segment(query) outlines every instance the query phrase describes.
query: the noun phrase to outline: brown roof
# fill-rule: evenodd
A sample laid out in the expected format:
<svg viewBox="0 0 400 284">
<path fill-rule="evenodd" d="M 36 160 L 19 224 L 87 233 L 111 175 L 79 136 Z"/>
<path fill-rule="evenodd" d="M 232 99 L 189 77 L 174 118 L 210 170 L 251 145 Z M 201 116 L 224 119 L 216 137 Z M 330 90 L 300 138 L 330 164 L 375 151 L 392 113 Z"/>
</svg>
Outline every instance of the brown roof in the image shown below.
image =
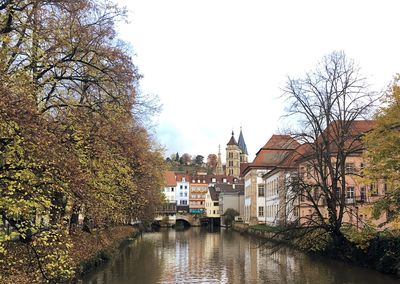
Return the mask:
<svg viewBox="0 0 400 284">
<path fill-rule="evenodd" d="M 217 201 L 219 200 L 219 196 L 220 192 L 216 191 L 217 190 L 213 187 L 209 187 L 209 190 L 210 196 L 213 201 Z"/>
<path fill-rule="evenodd" d="M 258 151 L 255 158 L 252 163 L 248 164 L 245 168 L 242 173 L 244 174 L 248 172 L 252 168 L 272 168 L 282 163 L 287 157 L 292 152 L 300 145 L 298 142 L 289 135 L 272 135 L 265 145 Z"/>
<path fill-rule="evenodd" d="M 176 186 L 176 184 L 175 173 L 172 171 L 167 171 L 165 172 L 164 173 L 164 177 L 166 185 L 167 186 L 172 186 L 172 187 Z"/>
<path fill-rule="evenodd" d="M 268 150 L 276 149 L 280 149 L 278 150 L 285 149 L 294 149 L 298 147 L 299 143 L 289 135 L 272 135 L 270 139 L 267 142 L 259 151 L 259 152 L 264 149 L 270 149 Z"/>
<path fill-rule="evenodd" d="M 243 191 L 244 189 L 244 184 L 234 184 L 236 185 L 230 184 L 219 183 L 214 185 L 217 191 L 222 192 L 234 192 Z"/>
<path fill-rule="evenodd" d="M 234 137 L 234 133 L 232 130 L 232 135 L 228 143 L 226 144 L 229 145 L 235 145 L 239 146 Z"/>
<path fill-rule="evenodd" d="M 363 148 L 361 136 L 372 129 L 374 125 L 374 121 L 370 120 L 356 120 L 345 126 L 348 127 L 347 134 L 343 139 L 344 144 L 347 150 L 357 152 L 363 150 Z M 314 150 L 316 146 L 312 143 L 304 143 L 295 149 L 292 154 L 285 159 L 280 166 L 283 167 L 292 167 L 301 160 L 308 159 L 314 157 Z M 340 128 L 343 125 L 338 121 L 333 121 L 323 132 L 323 134 L 328 141 L 329 146 L 333 154 L 337 149 L 339 140 L 335 138 L 338 137 L 339 133 Z M 315 143 L 323 143 L 322 136 L 320 135 Z"/>
</svg>

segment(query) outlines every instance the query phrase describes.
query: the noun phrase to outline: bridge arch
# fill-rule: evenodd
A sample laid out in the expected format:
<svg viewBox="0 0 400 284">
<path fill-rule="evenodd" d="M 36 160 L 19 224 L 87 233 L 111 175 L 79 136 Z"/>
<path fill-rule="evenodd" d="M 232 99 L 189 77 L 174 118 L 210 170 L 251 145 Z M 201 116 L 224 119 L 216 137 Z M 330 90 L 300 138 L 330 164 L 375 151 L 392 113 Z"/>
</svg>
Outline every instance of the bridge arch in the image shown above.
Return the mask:
<svg viewBox="0 0 400 284">
<path fill-rule="evenodd" d="M 176 219 L 176 224 L 174 225 L 178 226 L 183 225 L 183 227 L 189 227 L 193 225 L 187 220 L 183 218 L 178 218 L 180 219 Z"/>
</svg>

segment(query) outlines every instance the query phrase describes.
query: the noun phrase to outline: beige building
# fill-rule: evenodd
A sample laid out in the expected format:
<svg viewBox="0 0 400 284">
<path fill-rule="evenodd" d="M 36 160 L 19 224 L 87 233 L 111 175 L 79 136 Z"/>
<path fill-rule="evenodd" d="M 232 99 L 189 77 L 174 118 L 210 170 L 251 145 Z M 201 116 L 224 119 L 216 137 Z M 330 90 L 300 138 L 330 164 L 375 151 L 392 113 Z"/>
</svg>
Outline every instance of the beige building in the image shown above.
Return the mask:
<svg viewBox="0 0 400 284">
<path fill-rule="evenodd" d="M 261 223 L 265 222 L 266 208 L 265 190 L 266 186 L 263 176 L 280 164 L 289 155 L 299 146 L 298 142 L 288 135 L 273 135 L 261 149 L 257 153 L 255 158 L 252 163 L 249 163 L 243 172 L 245 180 L 245 209 L 244 213 L 246 223 L 253 224 Z"/>
<path fill-rule="evenodd" d="M 209 186 L 205 201 L 205 208 L 206 216 L 210 218 L 220 218 L 219 205 L 219 193 L 213 186 Z"/>
<path fill-rule="evenodd" d="M 247 147 L 243 135 L 241 128 L 238 142 L 237 143 L 234 134 L 233 130 L 231 138 L 227 144 L 226 151 L 226 157 L 225 174 L 231 176 L 239 177 L 241 174 L 241 163 L 248 163 L 248 156 Z"/>
</svg>

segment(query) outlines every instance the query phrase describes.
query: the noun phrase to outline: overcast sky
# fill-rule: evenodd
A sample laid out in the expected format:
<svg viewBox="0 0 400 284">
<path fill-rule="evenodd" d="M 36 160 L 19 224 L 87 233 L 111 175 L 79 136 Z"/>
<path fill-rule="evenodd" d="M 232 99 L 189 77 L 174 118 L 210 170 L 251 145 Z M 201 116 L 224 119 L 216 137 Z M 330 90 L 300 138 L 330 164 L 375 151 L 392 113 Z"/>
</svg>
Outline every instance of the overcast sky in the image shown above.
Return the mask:
<svg viewBox="0 0 400 284">
<path fill-rule="evenodd" d="M 210 153 L 217 153 L 219 143 L 224 157 L 226 145 L 233 129 L 237 140 L 241 125 L 251 160 L 272 134 L 279 132 L 282 127 L 281 117 L 284 113 L 284 104 L 279 98 L 288 76 L 297 77 L 314 68 L 320 59 L 334 50 L 344 50 L 348 57 L 355 58 L 375 90 L 384 89 L 396 73 L 400 72 L 400 28 L 399 21 L 400 1 L 349 1 L 297 0 L 289 1 L 245 0 L 241 1 L 227 0 L 118 0 L 129 9 L 129 23 L 119 26 L 120 37 L 131 44 L 135 54 L 134 61 L 143 77 L 140 84 L 142 93 L 158 95 L 163 110 L 157 118 L 156 134 L 160 143 L 166 147 L 166 155 L 176 152 L 202 155 L 206 157 Z"/>
</svg>

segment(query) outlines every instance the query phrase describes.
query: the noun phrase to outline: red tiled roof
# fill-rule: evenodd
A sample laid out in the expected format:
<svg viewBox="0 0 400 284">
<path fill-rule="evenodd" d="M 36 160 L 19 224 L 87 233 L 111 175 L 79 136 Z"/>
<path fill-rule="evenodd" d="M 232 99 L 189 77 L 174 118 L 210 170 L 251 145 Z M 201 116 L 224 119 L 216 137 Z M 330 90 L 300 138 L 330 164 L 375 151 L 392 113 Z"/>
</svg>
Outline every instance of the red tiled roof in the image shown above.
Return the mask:
<svg viewBox="0 0 400 284">
<path fill-rule="evenodd" d="M 272 135 L 265 145 L 258 151 L 254 160 L 243 169 L 242 173 L 244 174 L 252 168 L 269 168 L 274 167 L 278 165 L 284 161 L 288 155 L 296 149 L 300 144 L 294 139 L 289 135 Z"/>
<path fill-rule="evenodd" d="M 184 178 L 186 182 L 190 182 L 190 178 L 188 174 L 176 173 L 175 172 L 176 180 L 177 182 L 181 182 L 183 178 Z"/>
<path fill-rule="evenodd" d="M 268 150 L 279 149 L 279 150 L 286 149 L 294 149 L 298 147 L 299 143 L 289 135 L 272 135 L 270 139 L 267 142 L 259 151 L 259 152 L 264 149 L 270 149 Z"/>
<path fill-rule="evenodd" d="M 167 186 L 176 186 L 177 182 L 176 184 L 175 173 L 172 171 L 168 171 L 164 172 L 164 177 L 166 185 Z"/>
</svg>

